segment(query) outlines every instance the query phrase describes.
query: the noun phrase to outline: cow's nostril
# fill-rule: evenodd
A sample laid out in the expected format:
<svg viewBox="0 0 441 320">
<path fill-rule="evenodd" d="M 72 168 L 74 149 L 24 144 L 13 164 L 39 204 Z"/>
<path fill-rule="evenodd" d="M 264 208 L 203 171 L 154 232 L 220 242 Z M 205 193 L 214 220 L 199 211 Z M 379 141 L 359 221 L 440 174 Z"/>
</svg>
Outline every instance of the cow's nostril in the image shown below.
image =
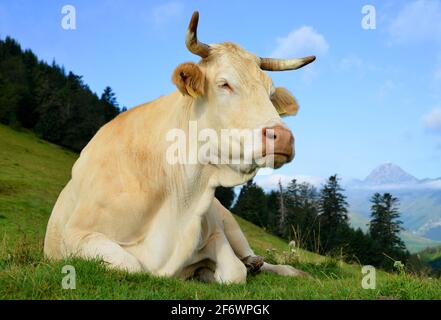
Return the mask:
<svg viewBox="0 0 441 320">
<path fill-rule="evenodd" d="M 274 129 L 270 128 L 272 129 L 265 129 L 264 132 L 265 137 L 269 138 L 267 139 L 273 139 L 274 141 L 277 137 L 277 136 Z"/>
</svg>

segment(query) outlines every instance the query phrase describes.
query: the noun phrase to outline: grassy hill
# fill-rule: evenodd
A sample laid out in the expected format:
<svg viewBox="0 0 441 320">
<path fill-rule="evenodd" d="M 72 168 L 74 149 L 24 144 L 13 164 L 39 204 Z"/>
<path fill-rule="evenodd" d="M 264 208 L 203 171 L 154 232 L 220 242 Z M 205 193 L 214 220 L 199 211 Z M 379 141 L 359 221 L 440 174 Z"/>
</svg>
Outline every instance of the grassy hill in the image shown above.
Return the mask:
<svg viewBox="0 0 441 320">
<path fill-rule="evenodd" d="M 441 246 L 438 247 L 428 248 L 418 253 L 418 257 L 419 256 L 421 261 L 427 265 L 428 265 L 433 269 L 439 274 L 441 274 Z"/>
<path fill-rule="evenodd" d="M 195 281 L 187 281 L 154 277 L 147 274 L 129 274 L 122 272 L 106 270 L 101 262 L 72 259 L 52 263 L 43 258 L 42 247 L 46 224 L 53 205 L 60 191 L 69 178 L 71 167 L 78 155 L 39 139 L 30 133 L 17 131 L 0 125 L 0 299 L 441 299 L 441 279 L 420 278 L 407 274 L 389 274 L 381 271 L 377 271 L 377 288 L 373 290 L 363 289 L 361 285 L 362 275 L 361 266 L 347 264 L 298 249 L 295 254 L 289 252 L 287 243 L 244 220 L 238 219 L 254 250 L 269 260 L 291 264 L 312 274 L 312 278 L 289 278 L 263 273 L 249 277 L 246 285 L 232 285 L 206 284 Z M 61 271 L 64 265 L 75 266 L 77 281 L 75 290 L 63 290 L 61 284 L 64 275 Z"/>
</svg>

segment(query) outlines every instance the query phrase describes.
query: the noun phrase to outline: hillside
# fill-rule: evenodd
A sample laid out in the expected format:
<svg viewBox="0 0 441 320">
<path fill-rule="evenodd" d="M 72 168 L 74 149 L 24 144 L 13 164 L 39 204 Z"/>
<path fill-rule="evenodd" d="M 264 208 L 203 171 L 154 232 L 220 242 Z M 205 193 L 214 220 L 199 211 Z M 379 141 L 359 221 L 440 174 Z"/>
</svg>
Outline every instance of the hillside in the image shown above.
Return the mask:
<svg viewBox="0 0 441 320">
<path fill-rule="evenodd" d="M 373 290 L 362 289 L 361 284 L 362 275 L 360 266 L 347 264 L 298 249 L 296 254 L 289 254 L 287 243 L 242 219 L 238 219 L 252 246 L 258 254 L 264 255 L 268 260 L 289 263 L 312 274 L 312 278 L 289 278 L 263 273 L 256 276 L 250 276 L 246 285 L 233 285 L 227 286 L 153 277 L 146 274 L 129 275 L 123 272 L 107 271 L 99 261 L 86 261 L 75 259 L 57 262 L 46 261 L 42 255 L 42 245 L 46 223 L 53 205 L 60 191 L 69 178 L 71 167 L 78 155 L 39 139 L 31 133 L 23 131 L 15 131 L 0 124 L 0 299 L 386 299 L 441 299 L 441 280 L 414 277 L 408 274 L 391 274 L 377 271 L 377 288 Z M 76 290 L 63 290 L 60 284 L 64 275 L 61 271 L 62 267 L 68 264 L 76 268 L 77 281 Z"/>
<path fill-rule="evenodd" d="M 441 228 L 439 225 L 441 218 L 441 190 L 413 189 L 377 189 L 378 192 L 389 192 L 398 198 L 400 202 L 399 206 L 403 223 L 403 227 L 408 231 L 408 235 L 413 235 L 415 239 L 419 238 L 421 240 L 432 240 L 431 246 L 440 244 L 441 238 Z M 350 210 L 359 215 L 362 220 L 369 220 L 370 214 L 370 198 L 375 191 L 368 189 L 352 189 L 348 188 L 346 191 L 350 205 Z"/>
<path fill-rule="evenodd" d="M 405 230 L 400 233 L 401 240 L 402 239 L 410 253 L 416 253 L 421 251 L 427 248 L 439 246 L 441 242 L 437 241 L 428 239 L 417 235 L 409 231 Z M 364 231 L 368 231 L 369 215 L 367 212 L 365 216 L 351 210 L 350 215 L 350 224 L 356 228 L 360 228 Z M 367 202 L 366 205 L 370 205 Z"/>
<path fill-rule="evenodd" d="M 441 246 L 438 247 L 428 248 L 418 253 L 418 257 L 419 256 L 421 261 L 427 265 L 428 265 L 433 269 L 440 274 L 441 274 Z"/>
</svg>

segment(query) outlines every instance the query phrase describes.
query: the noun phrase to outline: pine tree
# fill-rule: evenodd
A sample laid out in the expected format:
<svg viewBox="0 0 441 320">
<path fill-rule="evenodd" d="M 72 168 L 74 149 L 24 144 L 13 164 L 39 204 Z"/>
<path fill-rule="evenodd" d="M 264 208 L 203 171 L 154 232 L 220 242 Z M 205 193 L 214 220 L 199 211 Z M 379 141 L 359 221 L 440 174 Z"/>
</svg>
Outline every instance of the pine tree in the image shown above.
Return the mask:
<svg viewBox="0 0 441 320">
<path fill-rule="evenodd" d="M 278 183 L 279 188 L 278 199 L 279 204 L 278 209 L 279 207 L 278 214 L 278 234 L 282 237 L 287 238 L 289 234 L 289 225 L 287 225 L 287 214 L 286 201 L 285 192 L 283 188 L 280 179 Z"/>
<path fill-rule="evenodd" d="M 233 202 L 235 196 L 234 189 L 233 187 L 223 187 L 221 186 L 216 188 L 215 192 L 215 196 L 225 208 L 230 209 Z"/>
<path fill-rule="evenodd" d="M 268 219 L 268 213 L 265 193 L 262 188 L 257 185 L 251 180 L 242 187 L 240 192 L 236 203 L 232 211 L 236 214 L 249 221 L 259 226 L 263 227 L 267 225 Z"/>
<path fill-rule="evenodd" d="M 318 252 L 320 243 L 318 237 L 318 195 L 315 187 L 308 183 L 302 183 L 298 185 L 298 190 L 297 194 L 298 200 L 296 201 L 297 205 L 297 211 L 294 217 L 294 226 L 297 226 L 296 233 L 296 237 L 300 244 L 310 251 Z"/>
<path fill-rule="evenodd" d="M 267 195 L 266 193 L 267 211 L 267 229 L 273 234 L 278 235 L 279 233 L 279 225 L 278 221 L 279 211 L 279 192 L 275 190 L 271 190 Z"/>
<path fill-rule="evenodd" d="M 311 185 L 307 183 L 297 183 L 297 179 L 293 179 L 288 185 L 286 194 L 287 210 L 287 216 L 286 218 L 288 238 L 298 240 L 305 248 L 309 248 L 312 243 L 312 237 L 315 229 L 315 225 L 317 222 L 317 196 L 315 188 Z"/>
<path fill-rule="evenodd" d="M 106 106 L 105 111 L 106 121 L 110 121 L 112 119 L 117 115 L 118 115 L 119 111 L 118 105 L 115 93 L 113 91 L 108 85 L 104 90 L 101 96 L 101 100 L 104 104 Z"/>
<path fill-rule="evenodd" d="M 348 209 L 347 211 L 348 204 L 346 201 L 346 197 L 343 193 L 344 189 L 341 188 L 337 174 L 329 177 L 327 182 L 320 191 L 319 200 L 319 210 L 320 236 L 322 249 L 325 252 L 330 252 L 343 247 L 345 241 L 339 236 L 349 228 L 348 219 Z"/>
<path fill-rule="evenodd" d="M 107 86 L 104 90 L 101 96 L 101 101 L 102 101 L 110 105 L 117 107 L 118 105 L 117 101 L 116 96 L 111 87 Z"/>
<path fill-rule="evenodd" d="M 348 246 L 345 251 L 346 261 L 353 263 L 358 263 L 364 265 L 375 265 L 375 261 L 373 258 L 373 241 L 369 233 L 365 233 L 359 228 L 355 230 L 351 228 L 347 230 Z"/>
<path fill-rule="evenodd" d="M 299 184 L 298 184 L 296 179 L 294 179 L 288 184 L 286 194 L 287 192 L 287 203 L 290 208 L 297 208 L 299 205 Z"/>
<path fill-rule="evenodd" d="M 406 261 L 409 255 L 404 244 L 399 235 L 402 230 L 402 221 L 399 220 L 400 214 L 398 210 L 399 201 L 389 193 L 385 193 L 382 195 L 379 193 L 375 193 L 371 199 L 372 204 L 371 209 L 371 220 L 369 226 L 369 230 L 371 237 L 374 241 L 375 255 L 374 259 L 376 264 L 385 268 L 390 269 L 393 267 L 394 260 Z"/>
</svg>

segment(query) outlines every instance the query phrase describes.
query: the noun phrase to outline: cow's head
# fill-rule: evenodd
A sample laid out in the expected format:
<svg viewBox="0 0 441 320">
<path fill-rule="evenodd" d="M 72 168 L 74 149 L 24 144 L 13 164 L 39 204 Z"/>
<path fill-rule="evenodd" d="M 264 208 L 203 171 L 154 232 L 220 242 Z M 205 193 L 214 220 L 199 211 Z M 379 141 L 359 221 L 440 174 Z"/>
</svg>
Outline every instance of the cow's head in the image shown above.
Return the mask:
<svg viewBox="0 0 441 320">
<path fill-rule="evenodd" d="M 247 179 L 254 175 L 259 167 L 269 166 L 277 168 L 292 160 L 294 156 L 294 139 L 291 132 L 282 121 L 281 116 L 293 115 L 297 114 L 298 106 L 296 100 L 287 89 L 275 87 L 271 79 L 263 70 L 272 71 L 295 70 L 315 60 L 314 56 L 296 59 L 281 59 L 261 58 L 232 43 L 213 44 L 209 45 L 199 42 L 197 38 L 198 11 L 192 16 L 186 36 L 186 46 L 193 53 L 200 56 L 202 60 L 197 64 L 189 62 L 179 65 L 174 72 L 172 79 L 179 91 L 190 99 L 192 107 L 193 116 L 198 122 L 198 130 L 209 128 L 216 130 L 218 136 L 222 138 L 222 129 L 232 132 L 236 132 L 229 141 L 232 149 L 240 149 L 239 153 L 231 152 L 230 161 L 227 165 L 219 165 L 217 167 L 231 172 L 226 175 L 238 174 Z M 251 149 L 244 138 L 244 130 L 259 132 L 259 140 L 264 143 L 256 143 L 255 138 Z M 213 147 L 218 149 L 217 156 L 221 156 L 221 143 Z M 234 184 L 226 181 L 222 185 Z M 251 163 L 245 160 L 252 158 Z M 220 180 L 232 180 L 228 178 Z"/>
</svg>

